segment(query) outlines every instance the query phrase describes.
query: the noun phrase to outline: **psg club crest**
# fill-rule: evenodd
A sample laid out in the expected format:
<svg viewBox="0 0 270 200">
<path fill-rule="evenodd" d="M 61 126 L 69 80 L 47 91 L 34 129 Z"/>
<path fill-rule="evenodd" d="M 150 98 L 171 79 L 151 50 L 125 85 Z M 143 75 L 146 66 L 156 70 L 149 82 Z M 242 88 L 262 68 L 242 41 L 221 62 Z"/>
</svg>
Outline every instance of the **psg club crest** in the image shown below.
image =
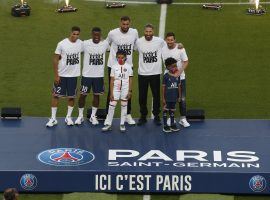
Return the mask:
<svg viewBox="0 0 270 200">
<path fill-rule="evenodd" d="M 259 175 L 255 175 L 257 176 L 254 176 L 250 179 L 249 184 L 250 188 L 255 192 L 260 192 L 264 191 L 264 190 L 266 187 L 266 179 L 263 177 Z"/>
<path fill-rule="evenodd" d="M 38 160 L 45 164 L 56 166 L 77 166 L 86 164 L 92 162 L 95 158 L 95 157 L 91 152 L 80 149 L 74 148 L 57 148 L 55 149 L 50 149 L 42 152 L 37 156 Z"/>
<path fill-rule="evenodd" d="M 25 174 L 21 177 L 20 182 L 20 184 L 23 189 L 26 190 L 31 191 L 29 190 L 34 190 L 36 188 L 37 184 L 37 178 L 32 174 Z"/>
</svg>

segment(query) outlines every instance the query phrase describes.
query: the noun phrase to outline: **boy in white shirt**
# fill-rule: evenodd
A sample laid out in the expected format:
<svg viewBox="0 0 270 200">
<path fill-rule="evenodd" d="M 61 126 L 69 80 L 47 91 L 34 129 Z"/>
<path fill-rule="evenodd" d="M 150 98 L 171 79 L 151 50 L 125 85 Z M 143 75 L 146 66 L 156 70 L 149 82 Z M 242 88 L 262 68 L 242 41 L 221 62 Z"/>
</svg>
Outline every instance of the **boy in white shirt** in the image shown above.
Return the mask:
<svg viewBox="0 0 270 200">
<path fill-rule="evenodd" d="M 116 28 L 110 31 L 106 40 L 107 40 L 111 46 L 110 48 L 110 52 L 107 65 L 108 65 L 108 73 L 109 81 L 110 83 L 110 78 L 111 66 L 112 66 L 117 63 L 116 56 L 116 52 L 119 50 L 124 50 L 126 53 L 126 63 L 127 63 L 133 67 L 133 52 L 135 43 L 138 38 L 138 31 L 135 29 L 130 27 L 131 23 L 131 19 L 127 16 L 123 16 L 120 20 L 120 24 L 119 28 Z M 136 123 L 133 119 L 131 115 L 131 99 L 129 99 L 128 102 L 126 121 L 129 125 L 135 125 Z M 107 111 L 108 111 L 110 99 L 110 92 L 109 90 L 108 94 L 106 107 Z"/>
<path fill-rule="evenodd" d="M 118 50 L 116 54 L 117 62 L 119 62 L 111 67 L 110 82 L 110 99 L 108 113 L 102 129 L 102 131 L 107 131 L 112 130 L 111 125 L 112 127 L 112 122 L 116 105 L 118 100 L 121 100 L 121 110 L 120 129 L 121 133 L 126 131 L 125 125 L 124 125 L 127 113 L 127 101 L 131 98 L 132 92 L 132 83 L 133 71 L 131 65 L 127 64 L 126 61 L 127 55 L 126 57 L 126 52 L 122 50 Z"/>
</svg>

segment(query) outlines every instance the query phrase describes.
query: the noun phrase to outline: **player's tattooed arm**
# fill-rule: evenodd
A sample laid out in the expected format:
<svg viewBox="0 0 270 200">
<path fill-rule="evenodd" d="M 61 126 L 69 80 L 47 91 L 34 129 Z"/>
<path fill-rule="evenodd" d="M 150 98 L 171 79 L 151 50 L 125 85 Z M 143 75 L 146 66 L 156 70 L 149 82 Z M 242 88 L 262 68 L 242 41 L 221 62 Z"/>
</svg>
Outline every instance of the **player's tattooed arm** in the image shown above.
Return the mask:
<svg viewBox="0 0 270 200">
<path fill-rule="evenodd" d="M 60 82 L 60 78 L 58 72 L 58 65 L 59 61 L 61 58 L 62 57 L 58 54 L 54 54 L 53 59 L 53 63 L 54 77 L 54 82 L 57 86 Z"/>
<path fill-rule="evenodd" d="M 162 98 L 163 108 L 164 108 L 166 104 L 165 95 L 165 85 L 162 85 Z"/>
<path fill-rule="evenodd" d="M 130 99 L 132 96 L 132 78 L 134 77 L 130 76 L 129 79 L 129 88 L 128 92 L 127 99 Z"/>
</svg>

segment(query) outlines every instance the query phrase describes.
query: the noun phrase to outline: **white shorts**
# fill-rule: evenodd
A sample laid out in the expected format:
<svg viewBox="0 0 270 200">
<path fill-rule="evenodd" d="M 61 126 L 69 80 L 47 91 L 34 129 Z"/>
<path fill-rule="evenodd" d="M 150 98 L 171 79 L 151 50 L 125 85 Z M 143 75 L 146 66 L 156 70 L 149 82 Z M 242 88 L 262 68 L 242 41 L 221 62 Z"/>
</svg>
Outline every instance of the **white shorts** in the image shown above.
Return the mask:
<svg viewBox="0 0 270 200">
<path fill-rule="evenodd" d="M 128 90 L 128 88 L 123 88 L 120 90 L 115 90 L 115 88 L 113 92 L 114 100 L 116 100 L 116 101 L 121 99 L 122 100 L 127 100 Z"/>
</svg>

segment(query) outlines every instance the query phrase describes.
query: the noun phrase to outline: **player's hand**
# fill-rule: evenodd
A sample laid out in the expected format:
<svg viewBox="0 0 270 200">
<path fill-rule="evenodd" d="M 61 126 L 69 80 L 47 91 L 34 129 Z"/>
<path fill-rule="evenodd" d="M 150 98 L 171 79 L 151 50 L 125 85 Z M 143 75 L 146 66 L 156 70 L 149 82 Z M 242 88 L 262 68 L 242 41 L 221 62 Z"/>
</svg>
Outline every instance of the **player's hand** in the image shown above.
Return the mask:
<svg viewBox="0 0 270 200">
<path fill-rule="evenodd" d="M 129 100 L 130 98 L 131 100 L 132 95 L 131 91 L 130 93 L 129 91 L 128 94 L 126 98 Z"/>
<path fill-rule="evenodd" d="M 184 46 L 182 43 L 178 43 L 178 49 L 183 49 L 184 47 Z"/>
<path fill-rule="evenodd" d="M 57 85 L 61 84 L 60 83 L 60 79 L 59 75 L 56 75 L 54 78 L 54 83 Z"/>
<path fill-rule="evenodd" d="M 110 96 L 110 100 L 113 101 L 114 101 L 114 97 L 112 93 Z"/>
<path fill-rule="evenodd" d="M 166 102 L 164 98 L 162 101 L 163 105 L 163 107 L 166 106 Z"/>
</svg>

